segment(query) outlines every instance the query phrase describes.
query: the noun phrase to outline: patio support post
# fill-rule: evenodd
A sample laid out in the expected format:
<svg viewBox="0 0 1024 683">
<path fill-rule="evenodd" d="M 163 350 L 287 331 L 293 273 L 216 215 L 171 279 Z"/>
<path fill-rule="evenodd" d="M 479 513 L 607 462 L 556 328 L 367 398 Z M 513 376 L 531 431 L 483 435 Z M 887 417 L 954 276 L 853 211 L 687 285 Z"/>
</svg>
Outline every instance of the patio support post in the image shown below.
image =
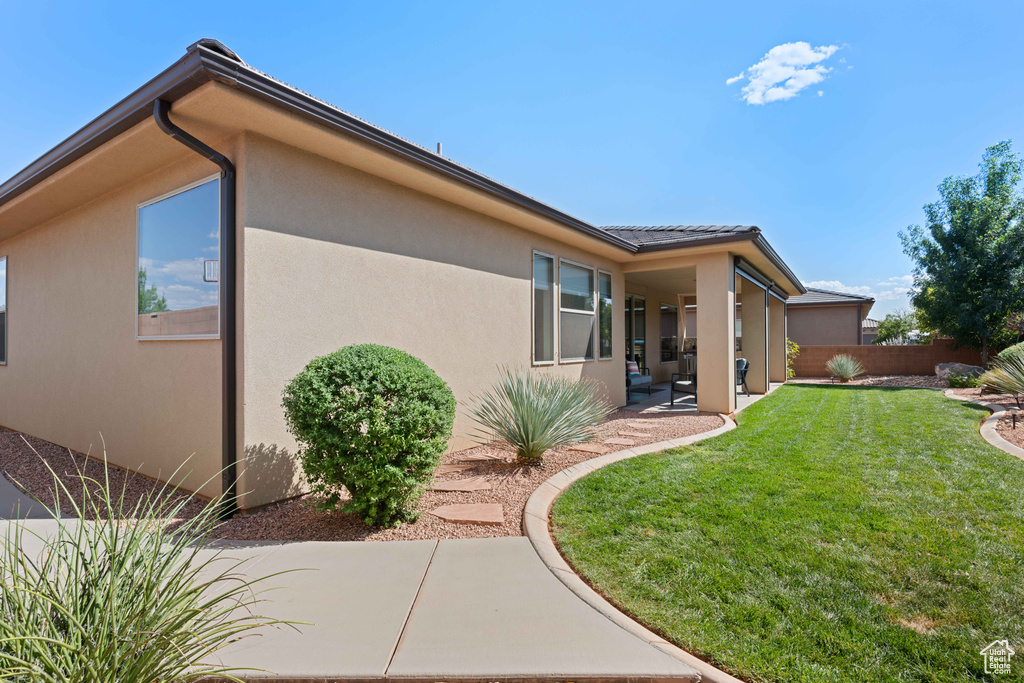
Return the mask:
<svg viewBox="0 0 1024 683">
<path fill-rule="evenodd" d="M 762 394 L 768 393 L 768 294 L 766 290 L 748 280 L 744 279 L 741 286 L 740 301 L 742 308 L 742 356 L 750 363 L 746 379 L 751 393 Z"/>
<path fill-rule="evenodd" d="M 697 306 L 696 326 L 698 331 L 697 360 L 698 387 L 697 394 L 697 406 L 700 411 L 730 414 L 735 411 L 736 403 L 735 369 L 736 281 L 733 257 L 726 253 L 708 255 L 696 263 Z"/>
<path fill-rule="evenodd" d="M 779 383 L 786 381 L 786 303 L 773 296 L 769 296 L 769 376 L 770 382 Z"/>
</svg>

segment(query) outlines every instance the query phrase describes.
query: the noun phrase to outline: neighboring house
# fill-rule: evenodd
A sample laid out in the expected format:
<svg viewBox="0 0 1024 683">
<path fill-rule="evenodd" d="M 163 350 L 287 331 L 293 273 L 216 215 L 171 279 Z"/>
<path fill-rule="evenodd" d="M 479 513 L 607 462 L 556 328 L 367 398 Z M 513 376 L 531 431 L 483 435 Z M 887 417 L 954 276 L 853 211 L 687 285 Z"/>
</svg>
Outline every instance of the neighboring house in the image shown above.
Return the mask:
<svg viewBox="0 0 1024 683">
<path fill-rule="evenodd" d="M 808 288 L 805 294 L 791 298 L 787 301 L 788 337 L 800 345 L 859 345 L 865 343 L 863 337 L 864 330 L 863 323 L 874 303 L 874 298 L 814 288 Z"/>
<path fill-rule="evenodd" d="M 0 258 L 6 259 L 6 364 L 0 367 L 0 424 L 98 457 L 102 433 L 110 461 L 164 480 L 191 455 L 182 486 L 213 496 L 238 473 L 242 507 L 262 505 L 303 491 L 281 407 L 282 388 L 313 358 L 353 343 L 378 343 L 400 348 L 424 360 L 451 386 L 461 407 L 496 380 L 500 366 L 534 367 L 537 372 L 598 380 L 614 405 L 626 403 L 625 358 L 639 356 L 660 382 L 678 365 L 673 349 L 687 334 L 679 306 L 697 302 L 699 409 L 727 414 L 735 409 L 735 307 L 743 301 L 750 391 L 761 392 L 785 376 L 786 299 L 807 291 L 756 227 L 600 228 L 546 205 L 255 70 L 215 40 L 191 46 L 180 60 L 0 186 Z M 470 424 L 460 408 L 452 447 L 468 445 Z"/>
<path fill-rule="evenodd" d="M 879 323 L 880 321 L 868 318 L 864 318 L 862 325 L 862 339 L 861 343 L 865 345 L 872 344 L 877 339 L 879 332 Z"/>
</svg>

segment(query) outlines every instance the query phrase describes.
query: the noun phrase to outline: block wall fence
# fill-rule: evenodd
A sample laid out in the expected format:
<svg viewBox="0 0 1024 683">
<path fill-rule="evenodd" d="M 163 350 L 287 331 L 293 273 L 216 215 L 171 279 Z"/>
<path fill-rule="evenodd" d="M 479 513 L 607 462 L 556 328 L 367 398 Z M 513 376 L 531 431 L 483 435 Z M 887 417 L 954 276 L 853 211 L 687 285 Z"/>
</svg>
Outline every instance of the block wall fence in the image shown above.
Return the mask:
<svg viewBox="0 0 1024 683">
<path fill-rule="evenodd" d="M 951 362 L 980 365 L 980 351 L 965 348 L 955 349 L 951 340 L 935 340 L 929 345 L 894 346 L 858 345 L 841 345 L 801 346 L 799 355 L 794 362 L 794 372 L 797 378 L 805 377 L 828 377 L 826 364 L 834 355 L 845 354 L 853 356 L 864 366 L 866 374 L 875 375 L 934 375 L 936 364 Z"/>
</svg>

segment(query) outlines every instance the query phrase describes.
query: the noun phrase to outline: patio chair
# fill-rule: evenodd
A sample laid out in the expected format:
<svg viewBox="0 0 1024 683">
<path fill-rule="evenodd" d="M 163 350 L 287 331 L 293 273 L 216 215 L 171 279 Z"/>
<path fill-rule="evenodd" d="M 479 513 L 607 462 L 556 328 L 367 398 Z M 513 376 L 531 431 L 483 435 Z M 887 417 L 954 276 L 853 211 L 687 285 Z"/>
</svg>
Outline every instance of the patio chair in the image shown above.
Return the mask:
<svg viewBox="0 0 1024 683">
<path fill-rule="evenodd" d="M 691 357 L 683 359 L 682 364 L 683 371 L 671 374 L 670 389 L 670 405 L 674 405 L 674 398 L 676 393 L 696 395 L 697 389 L 696 358 Z"/>
<path fill-rule="evenodd" d="M 751 396 L 747 385 L 746 376 L 750 365 L 748 360 L 742 358 L 736 359 L 736 383 L 737 387 L 743 386 L 742 387 L 746 395 Z"/>
<path fill-rule="evenodd" d="M 640 366 L 638 362 L 626 360 L 626 377 L 627 395 L 632 392 L 638 390 L 645 386 L 648 394 L 651 395 L 652 379 L 649 368 Z"/>
</svg>

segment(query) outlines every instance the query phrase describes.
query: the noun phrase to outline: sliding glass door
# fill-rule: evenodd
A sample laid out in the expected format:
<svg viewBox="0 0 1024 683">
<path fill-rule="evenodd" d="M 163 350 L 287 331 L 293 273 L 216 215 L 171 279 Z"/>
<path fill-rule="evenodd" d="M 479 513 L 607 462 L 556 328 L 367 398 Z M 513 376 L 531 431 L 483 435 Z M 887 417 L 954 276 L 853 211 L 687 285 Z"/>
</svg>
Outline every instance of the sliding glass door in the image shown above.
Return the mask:
<svg viewBox="0 0 1024 683">
<path fill-rule="evenodd" d="M 625 300 L 626 355 L 628 360 L 636 360 L 642 367 L 646 367 L 646 346 L 645 342 L 646 316 L 646 306 L 645 297 L 627 294 Z"/>
</svg>

